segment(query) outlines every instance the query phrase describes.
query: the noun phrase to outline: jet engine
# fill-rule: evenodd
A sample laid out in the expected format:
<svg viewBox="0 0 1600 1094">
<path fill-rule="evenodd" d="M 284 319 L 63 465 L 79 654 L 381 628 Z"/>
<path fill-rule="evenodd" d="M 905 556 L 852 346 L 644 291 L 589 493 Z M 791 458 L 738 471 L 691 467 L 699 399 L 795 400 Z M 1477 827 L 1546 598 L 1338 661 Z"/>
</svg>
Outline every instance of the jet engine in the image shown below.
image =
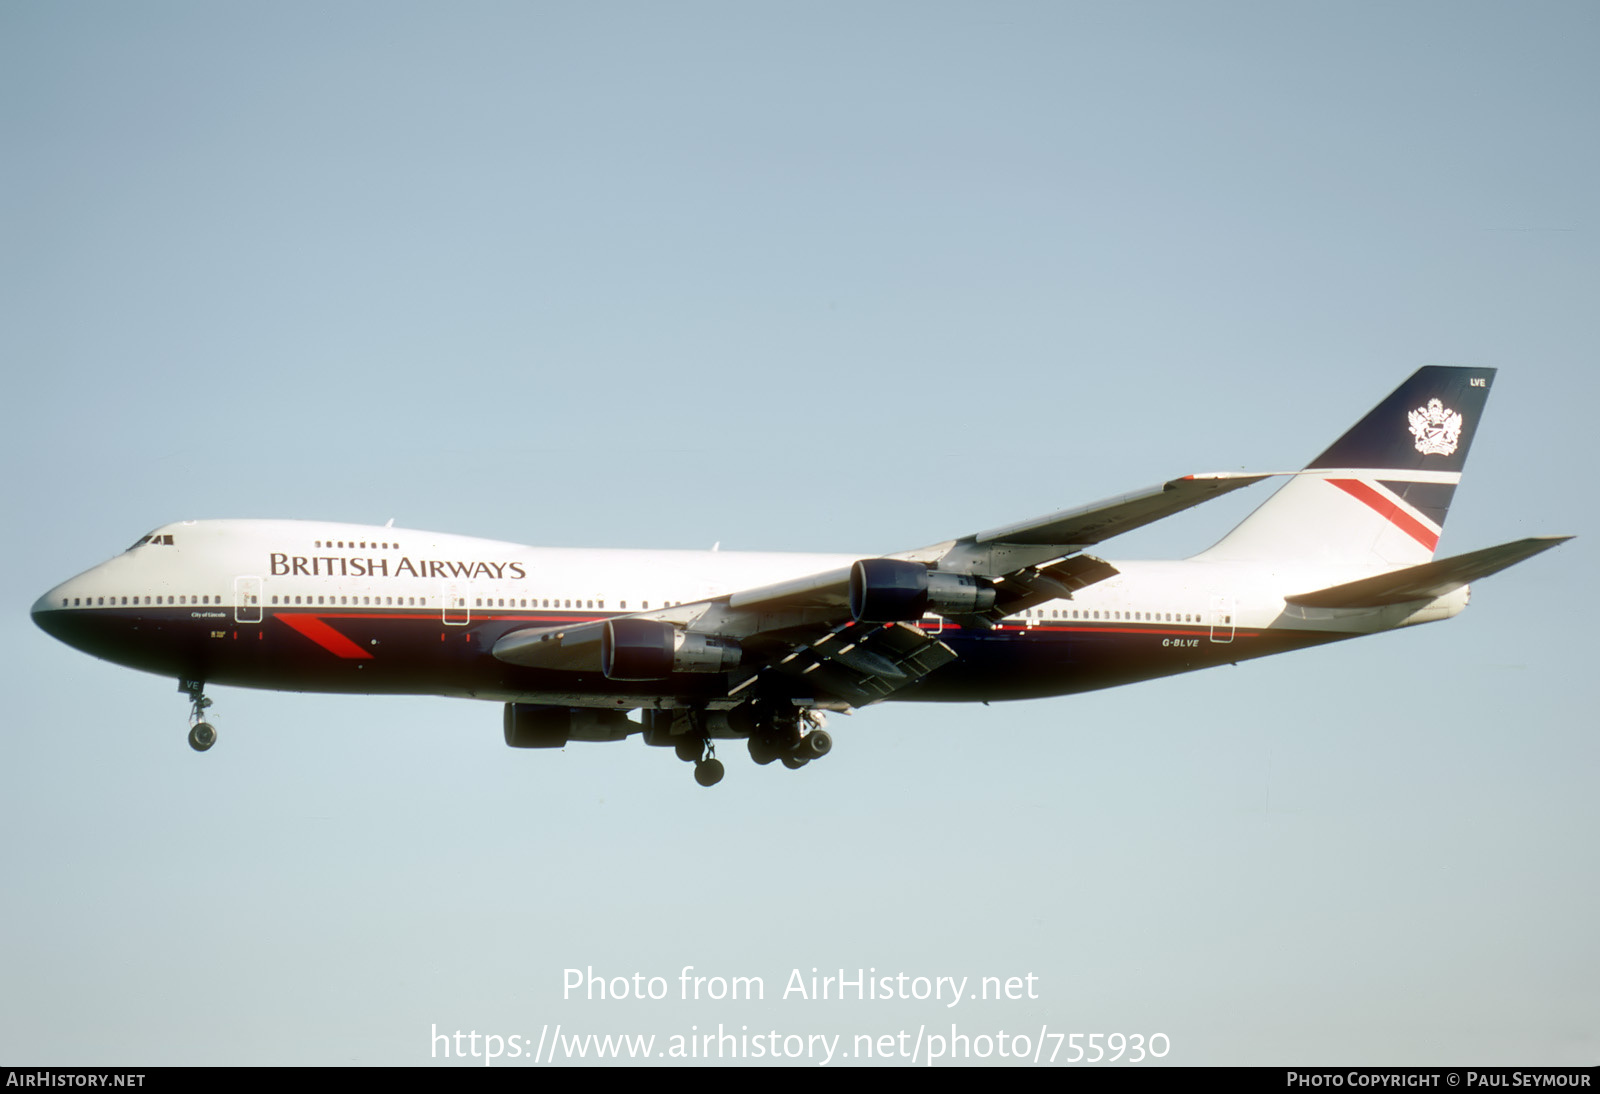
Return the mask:
<svg viewBox="0 0 1600 1094">
<path fill-rule="evenodd" d="M 742 652 L 738 642 L 729 639 L 683 631 L 671 624 L 655 620 L 622 618 L 605 622 L 601 640 L 601 662 L 604 675 L 612 680 L 647 680 L 664 678 L 674 673 L 726 671 L 738 666 Z"/>
<path fill-rule="evenodd" d="M 871 559 L 854 562 L 850 577 L 850 604 L 852 615 L 858 622 L 871 623 L 905 622 L 920 619 L 929 611 L 943 615 L 963 615 L 980 613 L 994 607 L 995 590 L 986 580 L 968 575 L 944 573 L 929 569 L 921 563 L 891 559 Z"/>
</svg>

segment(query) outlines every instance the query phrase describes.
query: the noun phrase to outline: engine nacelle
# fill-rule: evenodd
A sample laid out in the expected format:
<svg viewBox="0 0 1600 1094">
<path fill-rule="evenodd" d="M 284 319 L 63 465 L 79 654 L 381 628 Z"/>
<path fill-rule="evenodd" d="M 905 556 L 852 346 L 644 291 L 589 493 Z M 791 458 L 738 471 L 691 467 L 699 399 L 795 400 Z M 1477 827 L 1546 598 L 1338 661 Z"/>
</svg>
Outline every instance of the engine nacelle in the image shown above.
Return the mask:
<svg viewBox="0 0 1600 1094">
<path fill-rule="evenodd" d="M 506 745 L 516 748 L 561 748 L 571 741 L 602 741 L 621 740 L 641 727 L 628 719 L 626 712 L 620 710 L 554 707 L 528 704 L 506 704 L 504 710 L 504 729 Z"/>
<path fill-rule="evenodd" d="M 976 614 L 993 608 L 996 591 L 987 581 L 970 575 L 945 573 L 930 570 L 921 563 L 891 559 L 871 559 L 854 562 L 850 578 L 850 604 L 852 615 L 858 622 L 873 623 L 906 622 L 918 620 L 930 611 L 942 615 Z"/>
<path fill-rule="evenodd" d="M 683 672 L 723 672 L 738 666 L 742 653 L 741 647 L 734 640 L 683 631 L 669 623 L 653 620 L 624 618 L 608 621 L 603 628 L 601 643 L 602 672 L 610 680 L 652 680 Z"/>
</svg>

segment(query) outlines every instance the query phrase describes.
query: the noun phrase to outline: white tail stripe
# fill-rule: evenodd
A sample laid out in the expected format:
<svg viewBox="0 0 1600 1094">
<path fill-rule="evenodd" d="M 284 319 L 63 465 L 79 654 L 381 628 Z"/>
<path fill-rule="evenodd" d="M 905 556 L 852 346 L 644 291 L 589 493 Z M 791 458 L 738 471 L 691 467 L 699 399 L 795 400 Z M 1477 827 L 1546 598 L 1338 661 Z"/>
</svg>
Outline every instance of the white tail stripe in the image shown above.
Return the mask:
<svg viewBox="0 0 1600 1094">
<path fill-rule="evenodd" d="M 1295 473 L 1296 477 L 1351 479 L 1370 481 L 1379 480 L 1458 485 L 1461 477 L 1461 472 L 1429 471 L 1364 467 L 1360 468 L 1322 468 L 1308 469 Z"/>
</svg>

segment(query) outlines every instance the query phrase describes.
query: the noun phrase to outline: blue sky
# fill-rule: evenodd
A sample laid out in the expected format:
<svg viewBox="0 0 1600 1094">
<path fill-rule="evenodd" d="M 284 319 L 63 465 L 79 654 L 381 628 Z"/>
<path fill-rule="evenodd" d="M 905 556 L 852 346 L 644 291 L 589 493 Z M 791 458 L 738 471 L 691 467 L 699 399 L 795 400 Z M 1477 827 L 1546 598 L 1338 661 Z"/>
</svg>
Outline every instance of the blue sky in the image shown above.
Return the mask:
<svg viewBox="0 0 1600 1094">
<path fill-rule="evenodd" d="M 427 1063 L 430 1030 L 683 1033 L 717 1026 L 874 1035 L 921 1027 L 1167 1034 L 1179 1063 L 1592 1063 L 1600 1015 L 1593 677 L 1584 617 L 1593 599 L 1591 445 L 1600 280 L 1596 227 L 1599 12 L 1590 4 L 279 4 L 8 5 L 0 13 L 0 289 L 6 406 L 5 642 L 15 710 L 1 744 L 0 1058 L 31 1063 Z M 170 520 L 233 515 L 346 519 L 549 544 L 886 553 L 1195 472 L 1299 466 L 1421 364 L 1474 364 L 1501 370 L 1440 550 L 1451 554 L 1541 532 L 1585 537 L 1480 585 L 1466 615 L 1442 625 L 1079 698 L 983 707 L 884 706 L 835 722 L 835 755 L 796 774 L 740 762 L 708 793 L 672 758 L 630 742 L 524 756 L 506 749 L 489 704 L 214 690 L 219 747 L 192 755 L 175 683 L 88 660 L 35 630 L 26 609 L 41 592 Z M 1038 999 L 944 1009 L 916 1002 L 812 1003 L 775 998 L 793 968 L 1038 978 Z M 563 969 L 676 977 L 681 966 L 767 980 L 761 1003 L 563 1001 Z M 1110 557 L 1180 557 L 1208 546 L 1260 499 L 1259 487 L 1111 544 Z"/>
</svg>

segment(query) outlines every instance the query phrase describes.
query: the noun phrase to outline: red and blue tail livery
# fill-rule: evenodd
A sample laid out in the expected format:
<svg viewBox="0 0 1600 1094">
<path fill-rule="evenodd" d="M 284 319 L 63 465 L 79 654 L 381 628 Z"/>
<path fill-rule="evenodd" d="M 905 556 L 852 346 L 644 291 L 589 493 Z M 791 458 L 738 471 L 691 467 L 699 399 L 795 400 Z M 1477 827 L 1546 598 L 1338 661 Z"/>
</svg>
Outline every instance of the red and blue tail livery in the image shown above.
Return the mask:
<svg viewBox="0 0 1600 1094">
<path fill-rule="evenodd" d="M 1192 474 L 1103 501 L 885 556 L 543 548 L 400 528 L 283 520 L 208 519 L 161 526 L 124 552 L 46 592 L 32 607 L 33 620 L 50 635 L 98 658 L 176 679 L 190 701 L 189 744 L 202 753 L 216 742 L 206 684 L 321 692 L 440 695 L 501 703 L 507 745 L 547 749 L 635 736 L 691 762 L 702 786 L 724 777 L 717 744 L 743 740 L 754 762 L 798 769 L 832 752 L 825 718 L 886 701 L 973 702 L 1058 696 L 1135 682 L 1448 618 L 1467 606 L 1468 585 L 1568 539 L 1537 536 L 1436 560 L 1442 529 L 1494 379 L 1494 369 L 1430 367 L 1418 371 L 1299 472 Z M 1218 544 L 1186 560 L 1120 562 L 1099 557 L 1102 544 L 1121 534 L 1271 477 L 1286 481 Z"/>
<path fill-rule="evenodd" d="M 1426 367 L 1416 373 L 1315 459 L 1224 540 L 1200 557 L 1239 560 L 1315 559 L 1358 566 L 1387 566 L 1422 563 L 1432 558 L 1493 381 L 1494 369 Z"/>
</svg>

